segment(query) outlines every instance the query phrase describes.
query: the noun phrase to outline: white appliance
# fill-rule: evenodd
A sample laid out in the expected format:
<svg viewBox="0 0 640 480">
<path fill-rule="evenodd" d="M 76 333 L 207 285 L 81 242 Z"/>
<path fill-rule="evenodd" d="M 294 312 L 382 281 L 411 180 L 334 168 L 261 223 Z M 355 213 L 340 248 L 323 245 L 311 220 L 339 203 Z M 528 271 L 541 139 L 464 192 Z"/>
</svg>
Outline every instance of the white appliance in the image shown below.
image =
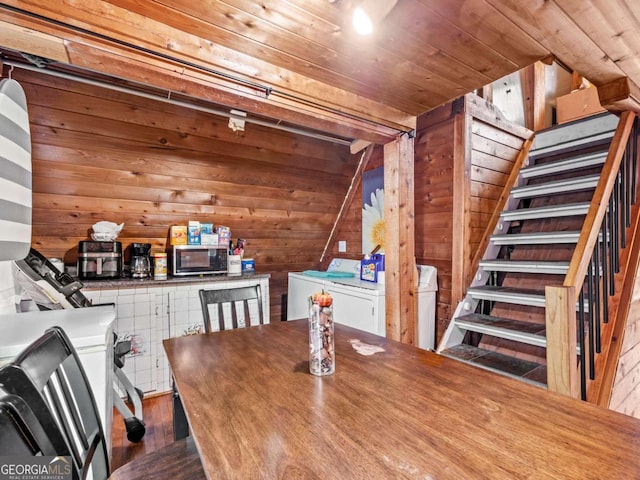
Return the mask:
<svg viewBox="0 0 640 480">
<path fill-rule="evenodd" d="M 360 280 L 360 261 L 336 258 L 332 260 L 326 272 L 309 271 L 305 272 L 288 272 L 287 320 L 307 318 L 309 305 L 307 297 L 324 289 L 333 296 L 334 314 L 335 322 L 382 336 L 386 334 L 385 307 L 385 284 L 370 282 Z M 437 288 L 436 269 L 432 266 L 419 266 L 419 285 L 416 290 L 418 297 L 418 347 L 425 349 L 433 349 L 435 333 L 435 292 Z"/>
<path fill-rule="evenodd" d="M 89 379 L 107 438 L 108 447 L 110 452 L 113 406 L 112 386 L 113 382 L 113 328 L 116 314 L 114 305 L 106 305 L 84 308 L 0 314 L 0 365 L 8 363 L 27 346 L 41 336 L 48 327 L 59 326 L 66 332 L 76 350 Z"/>
<path fill-rule="evenodd" d="M 418 321 L 417 330 L 417 344 L 419 348 L 427 350 L 434 350 L 436 346 L 435 344 L 436 332 L 435 322 L 436 304 L 437 278 L 437 270 L 434 266 L 426 265 L 418 265 L 418 286 L 416 287 L 417 303 L 417 315 Z"/>
<path fill-rule="evenodd" d="M 323 290 L 331 294 L 333 300 L 334 322 L 383 336 L 385 335 L 385 309 L 384 284 L 361 281 L 359 276 L 360 262 L 356 260 L 344 259 L 333 259 L 326 272 L 309 271 L 305 272 L 289 272 L 288 280 L 287 320 L 307 318 L 309 305 L 308 296 Z"/>
</svg>

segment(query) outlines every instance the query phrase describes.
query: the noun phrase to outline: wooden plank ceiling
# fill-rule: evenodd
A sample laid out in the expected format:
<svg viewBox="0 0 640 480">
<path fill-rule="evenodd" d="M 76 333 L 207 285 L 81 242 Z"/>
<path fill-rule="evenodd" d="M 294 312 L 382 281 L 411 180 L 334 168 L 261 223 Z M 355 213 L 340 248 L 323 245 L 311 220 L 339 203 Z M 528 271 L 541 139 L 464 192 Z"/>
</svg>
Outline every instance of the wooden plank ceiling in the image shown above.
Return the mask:
<svg viewBox="0 0 640 480">
<path fill-rule="evenodd" d="M 56 60 L 45 68 L 90 76 L 103 73 L 110 82 L 131 85 L 141 84 L 162 95 L 177 94 L 313 130 L 348 139 L 364 139 L 382 144 L 415 127 L 416 116 L 544 58 L 555 57 L 563 64 L 590 79 L 598 87 L 602 102 L 611 108 L 640 110 L 640 7 L 637 0 L 413 0 L 400 0 L 372 37 L 362 37 L 351 31 L 350 14 L 357 0 L 47 0 L 8 0 L 0 3 L 0 45 L 6 50 L 20 51 Z"/>
</svg>

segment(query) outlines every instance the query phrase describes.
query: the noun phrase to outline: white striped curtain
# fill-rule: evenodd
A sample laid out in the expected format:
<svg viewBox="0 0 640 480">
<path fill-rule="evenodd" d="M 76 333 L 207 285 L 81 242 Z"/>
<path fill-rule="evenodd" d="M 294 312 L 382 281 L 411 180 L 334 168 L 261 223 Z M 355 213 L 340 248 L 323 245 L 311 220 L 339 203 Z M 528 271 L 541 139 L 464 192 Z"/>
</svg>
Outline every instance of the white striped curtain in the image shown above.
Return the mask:
<svg viewBox="0 0 640 480">
<path fill-rule="evenodd" d="M 30 131 L 26 99 L 23 89 L 15 80 L 5 78 L 0 81 L 0 260 L 14 260 L 26 258 L 31 244 L 32 204 L 32 172 Z"/>
</svg>

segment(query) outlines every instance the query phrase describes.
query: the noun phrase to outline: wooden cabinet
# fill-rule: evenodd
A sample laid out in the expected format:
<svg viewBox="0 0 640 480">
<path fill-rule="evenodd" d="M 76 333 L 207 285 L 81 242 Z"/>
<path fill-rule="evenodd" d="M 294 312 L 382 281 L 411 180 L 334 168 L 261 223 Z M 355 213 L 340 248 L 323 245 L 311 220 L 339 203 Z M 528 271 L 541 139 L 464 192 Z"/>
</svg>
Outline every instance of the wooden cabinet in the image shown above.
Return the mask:
<svg viewBox="0 0 640 480">
<path fill-rule="evenodd" d="M 98 289 L 87 284 L 82 292 L 95 304 L 104 303 L 115 303 L 117 315 L 114 329 L 120 339 L 132 340 L 132 350 L 125 358 L 124 372 L 136 387 L 147 393 L 157 393 L 169 391 L 171 375 L 162 343 L 164 339 L 184 335 L 200 333 L 203 329 L 203 318 L 198 293 L 200 289 L 224 289 L 255 285 L 261 285 L 265 318 L 269 319 L 269 275 L 256 275 L 256 276 L 232 278 L 224 277 L 209 281 L 202 280 L 167 283 L 160 282 L 146 283 L 140 282 L 139 286 L 132 286 L 130 282 L 115 281 L 111 284 L 102 284 Z"/>
</svg>

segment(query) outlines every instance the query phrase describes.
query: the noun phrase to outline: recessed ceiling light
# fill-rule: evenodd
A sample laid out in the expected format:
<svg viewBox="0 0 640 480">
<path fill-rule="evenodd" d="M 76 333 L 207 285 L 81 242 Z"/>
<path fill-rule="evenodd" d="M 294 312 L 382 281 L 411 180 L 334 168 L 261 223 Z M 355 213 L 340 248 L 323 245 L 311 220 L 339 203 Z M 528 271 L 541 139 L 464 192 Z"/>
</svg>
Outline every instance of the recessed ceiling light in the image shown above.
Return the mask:
<svg viewBox="0 0 640 480">
<path fill-rule="evenodd" d="M 390 12 L 397 3 L 397 0 L 362 0 L 353 11 L 353 26 L 356 32 L 362 35 L 369 35 L 373 33 L 374 28 Z"/>
<path fill-rule="evenodd" d="M 373 31 L 373 25 L 371 19 L 364 10 L 360 7 L 356 7 L 353 12 L 353 26 L 356 32 L 362 35 L 370 35 Z"/>
</svg>

